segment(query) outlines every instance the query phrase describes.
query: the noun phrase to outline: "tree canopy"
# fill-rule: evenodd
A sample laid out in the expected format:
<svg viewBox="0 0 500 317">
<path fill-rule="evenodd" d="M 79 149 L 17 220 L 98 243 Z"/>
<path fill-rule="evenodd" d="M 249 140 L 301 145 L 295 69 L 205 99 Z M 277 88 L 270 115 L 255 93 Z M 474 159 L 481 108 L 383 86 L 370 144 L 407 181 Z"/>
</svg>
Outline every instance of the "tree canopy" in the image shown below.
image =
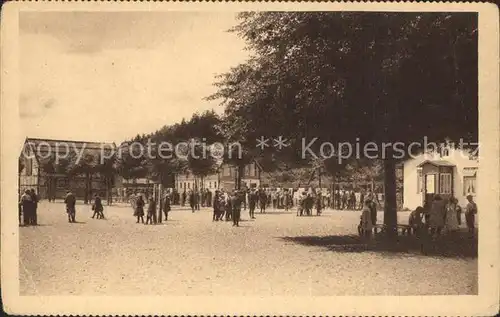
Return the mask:
<svg viewBox="0 0 500 317">
<path fill-rule="evenodd" d="M 477 140 L 477 16 L 467 13 L 394 13 L 354 12 L 246 12 L 239 15 L 240 23 L 232 30 L 244 39 L 253 55 L 248 61 L 233 68 L 227 73 L 220 75 L 216 84 L 218 91 L 208 99 L 218 99 L 225 108 L 227 130 L 238 132 L 251 140 L 263 135 L 271 136 L 280 135 L 287 136 L 300 147 L 299 139 L 316 137 L 325 141 L 354 141 L 359 138 L 361 142 L 397 141 L 405 143 L 422 140 L 424 136 L 437 141 L 447 138 Z"/>
<path fill-rule="evenodd" d="M 303 140 L 318 139 L 310 148 L 316 154 L 324 142 L 347 142 L 363 146 L 369 142 L 375 142 L 380 158 L 384 158 L 384 169 L 386 197 L 385 222 L 392 227 L 396 220 L 396 184 L 394 150 L 381 147 L 382 142 L 399 143 L 407 145 L 411 142 L 423 142 L 424 138 L 433 141 L 447 140 L 473 142 L 477 140 L 477 15 L 469 13 L 309 12 L 245 12 L 238 15 L 239 24 L 231 30 L 245 40 L 248 48 L 253 54 L 250 59 L 217 78 L 217 92 L 207 99 L 220 100 L 225 109 L 225 133 L 247 142 L 261 137 L 286 136 L 290 146 L 283 151 L 274 151 L 283 160 L 317 164 L 317 156 L 303 154 Z M 332 171 L 339 171 L 339 166 L 330 158 L 319 161 Z M 366 156 L 363 150 L 356 159 Z"/>
</svg>

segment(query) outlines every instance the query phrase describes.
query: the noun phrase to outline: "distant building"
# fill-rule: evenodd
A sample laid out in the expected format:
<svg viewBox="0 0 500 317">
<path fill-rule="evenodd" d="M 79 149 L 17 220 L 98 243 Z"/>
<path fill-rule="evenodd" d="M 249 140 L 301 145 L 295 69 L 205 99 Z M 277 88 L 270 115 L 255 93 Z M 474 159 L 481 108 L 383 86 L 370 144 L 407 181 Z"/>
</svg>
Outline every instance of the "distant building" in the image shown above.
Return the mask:
<svg viewBox="0 0 500 317">
<path fill-rule="evenodd" d="M 403 175 L 404 180 L 403 199 L 404 207 L 414 210 L 418 206 L 423 206 L 425 199 L 431 199 L 438 194 L 445 199 L 453 196 L 458 199 L 460 205 L 463 206 L 467 203 L 466 197 L 468 194 L 475 196 L 477 191 L 476 181 L 478 166 L 478 159 L 465 150 L 449 148 L 445 148 L 439 151 L 420 155 L 404 162 Z"/>
<path fill-rule="evenodd" d="M 188 191 L 196 188 L 200 189 L 208 189 L 211 191 L 215 191 L 216 189 L 223 188 L 229 190 L 233 190 L 236 186 L 237 172 L 237 168 L 234 166 L 226 163 L 222 163 L 217 167 L 216 172 L 210 174 L 204 177 L 195 177 L 192 173 L 188 172 L 181 174 L 177 174 L 175 182 L 176 188 L 179 192 Z M 242 187 L 260 187 L 260 176 L 262 169 L 258 163 L 255 161 L 243 167 L 242 183 Z"/>
<path fill-rule="evenodd" d="M 57 154 L 61 157 L 64 157 L 67 150 L 65 144 L 68 145 L 68 151 L 75 153 L 80 153 L 83 148 L 84 153 L 91 153 L 97 155 L 101 154 L 104 150 L 114 150 L 117 146 L 113 143 L 104 143 L 80 141 L 27 138 L 23 145 L 19 160 L 20 170 L 18 174 L 19 190 L 20 193 L 27 189 L 33 189 L 39 194 L 40 198 L 45 199 L 50 195 L 55 198 L 62 198 L 66 195 L 66 190 L 71 189 L 79 199 L 84 198 L 85 192 L 85 183 L 86 179 L 84 175 L 77 175 L 69 178 L 67 174 L 56 169 L 52 171 L 44 165 L 48 158 Z M 97 173 L 93 173 L 91 179 L 91 186 L 93 193 L 98 193 L 104 197 L 106 192 L 106 185 L 103 177 Z"/>
</svg>

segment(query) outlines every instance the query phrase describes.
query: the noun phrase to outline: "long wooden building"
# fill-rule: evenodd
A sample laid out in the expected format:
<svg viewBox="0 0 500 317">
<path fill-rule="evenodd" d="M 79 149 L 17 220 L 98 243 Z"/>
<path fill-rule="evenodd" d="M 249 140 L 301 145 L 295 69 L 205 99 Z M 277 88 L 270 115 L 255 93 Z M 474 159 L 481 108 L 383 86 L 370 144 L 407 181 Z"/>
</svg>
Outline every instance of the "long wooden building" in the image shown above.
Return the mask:
<svg viewBox="0 0 500 317">
<path fill-rule="evenodd" d="M 64 172 L 48 162 L 57 155 L 62 158 L 66 156 L 68 151 L 75 154 L 84 153 L 90 153 L 97 156 L 104 151 L 116 149 L 116 145 L 112 143 L 95 142 L 64 140 L 41 139 L 35 138 L 27 138 L 24 143 L 19 158 L 19 170 L 18 174 L 19 192 L 20 193 L 27 189 L 34 189 L 43 200 L 50 197 L 60 199 L 64 197 L 66 190 L 71 189 L 79 199 L 85 198 L 86 184 L 86 177 L 83 175 L 77 175 L 70 177 Z M 106 190 L 106 184 L 104 178 L 96 172 L 91 175 L 90 186 L 92 193 L 98 193 L 104 197 Z"/>
</svg>

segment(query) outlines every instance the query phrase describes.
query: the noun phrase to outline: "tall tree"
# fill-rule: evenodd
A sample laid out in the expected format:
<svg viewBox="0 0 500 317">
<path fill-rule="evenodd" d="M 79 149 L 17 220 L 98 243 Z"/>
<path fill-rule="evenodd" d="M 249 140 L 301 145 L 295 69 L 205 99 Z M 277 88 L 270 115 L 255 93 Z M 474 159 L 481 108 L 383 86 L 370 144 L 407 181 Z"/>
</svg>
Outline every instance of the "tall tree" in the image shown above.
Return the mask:
<svg viewBox="0 0 500 317">
<path fill-rule="evenodd" d="M 106 200 L 108 205 L 111 205 L 113 202 L 112 188 L 113 188 L 115 177 L 118 173 L 118 161 L 116 152 L 111 155 L 108 151 L 107 153 L 103 153 L 104 155 L 99 154 L 98 160 L 95 167 L 95 171 L 101 175 L 106 191 Z"/>
<path fill-rule="evenodd" d="M 47 157 L 41 157 L 40 160 L 40 169 L 43 174 L 44 174 L 46 181 L 47 193 L 49 197 L 51 197 L 55 195 L 56 185 L 56 178 L 55 180 L 54 175 L 56 172 L 56 167 L 57 169 L 55 156 L 54 154 Z"/>
<path fill-rule="evenodd" d="M 364 12 L 246 12 L 239 15 L 240 23 L 232 30 L 245 40 L 253 55 L 250 59 L 218 77 L 217 92 L 208 99 L 218 99 L 226 108 L 226 131 L 241 131 L 242 138 L 253 139 L 260 135 L 269 136 L 283 135 L 290 138 L 289 159 L 296 161 L 298 152 L 301 160 L 308 161 L 316 159 L 325 142 L 359 144 L 362 148 L 370 142 L 378 144 L 378 158 L 383 158 L 385 192 L 384 219 L 390 234 L 395 234 L 396 214 L 396 181 L 395 168 L 399 154 L 391 147 L 382 148 L 384 142 L 407 144 L 421 141 L 426 137 L 433 142 L 449 138 L 457 142 L 461 137 L 466 141 L 477 141 L 477 15 L 466 13 L 386 13 Z M 315 139 L 306 153 L 302 152 L 304 139 L 306 144 Z"/>
</svg>

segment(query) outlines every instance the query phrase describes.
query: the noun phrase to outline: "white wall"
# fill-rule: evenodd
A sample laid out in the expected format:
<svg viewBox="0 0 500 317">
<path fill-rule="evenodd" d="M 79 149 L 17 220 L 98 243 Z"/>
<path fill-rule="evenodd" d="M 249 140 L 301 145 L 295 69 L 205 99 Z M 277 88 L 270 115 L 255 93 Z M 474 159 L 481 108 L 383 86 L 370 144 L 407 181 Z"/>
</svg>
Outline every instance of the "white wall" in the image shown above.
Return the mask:
<svg viewBox="0 0 500 317">
<path fill-rule="evenodd" d="M 454 169 L 454 186 L 453 191 L 455 196 L 458 200 L 460 205 L 463 207 L 467 204 L 466 196 L 463 192 L 463 184 L 464 168 L 478 167 L 478 160 L 469 160 L 467 153 L 459 150 L 449 150 L 449 155 L 441 157 L 438 153 L 428 154 L 423 154 L 405 162 L 403 170 L 404 176 L 404 192 L 403 197 L 404 201 L 403 206 L 412 210 L 422 205 L 422 192 L 417 193 L 417 166 L 426 160 L 445 160 L 457 166 Z M 479 181 L 476 178 L 476 187 Z"/>
</svg>

